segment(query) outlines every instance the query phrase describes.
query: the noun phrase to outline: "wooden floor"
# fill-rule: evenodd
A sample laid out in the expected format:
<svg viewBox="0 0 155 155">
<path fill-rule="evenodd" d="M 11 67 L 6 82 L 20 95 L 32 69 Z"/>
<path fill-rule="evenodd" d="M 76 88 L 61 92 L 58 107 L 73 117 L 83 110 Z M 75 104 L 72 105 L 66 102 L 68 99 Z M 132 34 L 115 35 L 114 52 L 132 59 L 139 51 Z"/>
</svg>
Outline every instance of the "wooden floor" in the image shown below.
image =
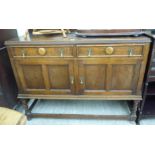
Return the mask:
<svg viewBox="0 0 155 155">
<path fill-rule="evenodd" d="M 101 115 L 99 114 L 110 115 L 128 115 L 130 112 L 126 101 L 85 101 L 65 100 L 40 100 L 36 105 L 32 111 L 32 112 L 47 113 L 52 113 L 56 114 L 57 113 L 64 114 L 68 113 L 69 114 L 96 114 Z M 83 125 L 87 124 L 98 125 L 135 125 L 135 122 L 128 121 L 114 120 L 105 120 L 85 119 L 62 119 L 44 118 L 34 118 L 27 122 L 27 125 Z M 19 111 L 22 111 L 22 108 L 20 108 Z"/>
</svg>

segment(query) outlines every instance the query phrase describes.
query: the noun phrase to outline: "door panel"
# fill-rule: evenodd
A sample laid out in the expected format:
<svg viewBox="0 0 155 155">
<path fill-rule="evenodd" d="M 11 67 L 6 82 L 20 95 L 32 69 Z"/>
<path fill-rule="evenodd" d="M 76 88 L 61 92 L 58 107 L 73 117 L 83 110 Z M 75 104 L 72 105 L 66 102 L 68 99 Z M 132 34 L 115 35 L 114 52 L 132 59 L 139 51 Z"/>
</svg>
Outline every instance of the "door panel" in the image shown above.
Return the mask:
<svg viewBox="0 0 155 155">
<path fill-rule="evenodd" d="M 132 82 L 134 70 L 134 65 L 124 65 L 126 64 L 122 65 L 122 64 L 120 65 L 112 65 L 112 80 L 111 85 L 112 83 L 111 88 L 113 90 L 131 90 L 132 88 Z"/>
<path fill-rule="evenodd" d="M 42 66 L 40 65 L 21 65 L 22 71 L 23 71 L 23 75 L 25 80 L 26 88 L 29 89 L 45 89 L 44 81 L 42 71 Z"/>
<path fill-rule="evenodd" d="M 50 94 L 57 95 L 70 94 L 74 94 L 74 79 L 73 62 L 69 60 L 61 60 L 61 62 L 58 60 L 52 60 L 42 61 L 38 62 L 37 60 L 30 61 L 26 60 L 19 61 L 17 60 L 15 61 L 14 61 L 18 78 L 21 84 L 20 93 L 35 94 Z"/>
<path fill-rule="evenodd" d="M 85 88 L 89 90 L 104 90 L 105 88 L 105 65 L 86 65 L 84 66 L 85 68 Z"/>
<path fill-rule="evenodd" d="M 47 66 L 49 75 L 50 83 L 50 89 L 70 89 L 70 83 L 69 76 L 68 65 L 49 65 Z"/>
<path fill-rule="evenodd" d="M 79 77 L 79 92 L 80 94 L 91 95 L 136 95 L 136 91 L 138 83 L 140 71 L 141 64 L 141 60 L 136 59 L 131 61 L 131 59 L 127 59 L 124 61 L 119 61 L 119 59 L 112 59 L 104 58 L 106 59 L 94 60 L 87 60 L 79 61 L 79 67 L 78 71 Z"/>
<path fill-rule="evenodd" d="M 89 94 L 100 94 L 100 93 L 105 91 L 106 75 L 106 65 L 104 64 L 96 64 L 91 61 L 87 61 L 85 64 L 85 61 L 81 61 L 79 65 L 79 83 L 80 93 Z"/>
</svg>

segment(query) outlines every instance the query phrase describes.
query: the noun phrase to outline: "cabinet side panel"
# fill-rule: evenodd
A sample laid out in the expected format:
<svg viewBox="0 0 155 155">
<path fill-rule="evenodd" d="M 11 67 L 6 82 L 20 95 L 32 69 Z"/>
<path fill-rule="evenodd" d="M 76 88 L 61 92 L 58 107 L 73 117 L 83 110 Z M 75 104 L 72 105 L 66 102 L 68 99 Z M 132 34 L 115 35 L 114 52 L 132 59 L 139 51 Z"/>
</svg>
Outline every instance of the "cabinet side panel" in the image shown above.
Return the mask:
<svg viewBox="0 0 155 155">
<path fill-rule="evenodd" d="M 144 77 L 146 66 L 148 58 L 148 54 L 150 49 L 150 44 L 146 44 L 143 48 L 144 58 L 141 65 L 139 78 L 137 88 L 137 94 L 141 94 L 142 85 Z"/>
</svg>

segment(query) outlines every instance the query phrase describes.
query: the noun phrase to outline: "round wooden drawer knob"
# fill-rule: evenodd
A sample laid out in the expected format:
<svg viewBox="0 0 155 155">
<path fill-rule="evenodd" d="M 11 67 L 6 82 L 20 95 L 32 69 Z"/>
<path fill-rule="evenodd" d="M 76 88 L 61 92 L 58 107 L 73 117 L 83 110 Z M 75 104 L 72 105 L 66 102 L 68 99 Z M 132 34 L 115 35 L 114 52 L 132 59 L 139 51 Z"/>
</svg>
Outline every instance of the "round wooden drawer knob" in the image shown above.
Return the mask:
<svg viewBox="0 0 155 155">
<path fill-rule="evenodd" d="M 109 55 L 113 54 L 114 50 L 114 48 L 112 47 L 107 47 L 105 51 L 106 53 L 107 54 Z"/>
<path fill-rule="evenodd" d="M 46 49 L 44 48 L 40 48 L 39 47 L 38 52 L 40 55 L 45 55 L 46 53 Z"/>
</svg>

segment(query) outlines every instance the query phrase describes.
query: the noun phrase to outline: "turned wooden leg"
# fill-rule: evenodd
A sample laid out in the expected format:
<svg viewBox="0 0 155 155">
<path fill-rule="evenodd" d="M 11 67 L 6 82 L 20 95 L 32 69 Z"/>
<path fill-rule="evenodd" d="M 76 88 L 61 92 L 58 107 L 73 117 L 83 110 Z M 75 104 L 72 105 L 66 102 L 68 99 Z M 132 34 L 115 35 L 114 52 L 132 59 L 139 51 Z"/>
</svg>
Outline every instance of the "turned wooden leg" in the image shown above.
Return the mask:
<svg viewBox="0 0 155 155">
<path fill-rule="evenodd" d="M 142 112 L 140 110 L 138 113 L 138 116 L 136 121 L 137 125 L 140 125 L 141 115 L 142 117 Z"/>
<path fill-rule="evenodd" d="M 25 115 L 26 115 L 28 120 L 32 119 L 31 118 L 31 111 L 29 109 L 27 100 L 23 99 L 21 101 L 22 106 L 23 106 L 25 111 Z"/>
<path fill-rule="evenodd" d="M 140 120 L 142 115 L 142 110 L 141 106 L 142 102 L 141 100 L 137 110 L 137 117 L 136 122 L 138 126 L 140 124 Z"/>
<path fill-rule="evenodd" d="M 130 120 L 132 121 L 136 121 L 137 115 L 136 114 L 140 103 L 139 99 L 138 101 L 134 101 L 132 111 L 131 109 Z"/>
<path fill-rule="evenodd" d="M 31 113 L 34 107 L 38 101 L 38 99 L 35 99 L 29 108 L 29 110 Z"/>
</svg>

